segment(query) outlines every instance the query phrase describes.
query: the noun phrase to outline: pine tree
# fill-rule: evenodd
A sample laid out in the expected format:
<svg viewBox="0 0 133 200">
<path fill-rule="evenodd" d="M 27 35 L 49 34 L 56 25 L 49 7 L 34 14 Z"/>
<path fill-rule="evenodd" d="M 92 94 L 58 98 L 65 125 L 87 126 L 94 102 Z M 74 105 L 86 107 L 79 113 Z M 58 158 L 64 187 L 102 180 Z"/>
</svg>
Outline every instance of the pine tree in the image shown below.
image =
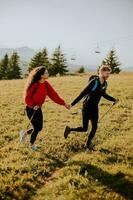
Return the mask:
<svg viewBox="0 0 133 200">
<path fill-rule="evenodd" d="M 49 60 L 47 50 L 45 47 L 42 51 L 40 51 L 37 53 L 36 54 L 31 60 L 31 62 L 30 62 L 28 71 L 30 71 L 35 68 L 41 66 L 46 66 L 44 67 L 49 68 L 50 63 Z"/>
<path fill-rule="evenodd" d="M 7 72 L 9 60 L 7 53 L 1 61 L 0 64 L 0 79 L 7 79 Z"/>
<path fill-rule="evenodd" d="M 35 68 L 43 65 L 42 52 L 39 52 L 35 54 L 35 55 L 31 60 L 31 62 L 30 62 L 28 71 L 30 72 L 31 70 Z"/>
<path fill-rule="evenodd" d="M 59 45 L 58 48 L 56 48 L 53 54 L 51 61 L 52 61 L 51 66 L 49 70 L 50 75 L 54 76 L 58 74 L 63 75 L 64 75 L 68 72 L 67 67 L 66 60 L 64 55 L 61 50 L 61 48 Z"/>
<path fill-rule="evenodd" d="M 107 57 L 107 58 L 104 59 L 102 63 L 103 64 L 108 65 L 111 69 L 111 73 L 114 74 L 112 73 L 117 73 L 117 74 L 121 71 L 119 67 L 121 65 L 119 61 L 118 60 L 117 55 L 116 57 L 116 52 L 113 48 L 109 53 Z"/>
<path fill-rule="evenodd" d="M 42 56 L 43 66 L 44 66 L 48 69 L 50 67 L 50 63 L 47 50 L 45 47 L 42 51 Z"/>
<path fill-rule="evenodd" d="M 9 64 L 7 72 L 7 78 L 10 79 L 20 79 L 21 77 L 21 70 L 19 64 L 19 57 L 17 53 L 18 52 L 14 52 L 11 56 L 9 62 Z"/>
</svg>

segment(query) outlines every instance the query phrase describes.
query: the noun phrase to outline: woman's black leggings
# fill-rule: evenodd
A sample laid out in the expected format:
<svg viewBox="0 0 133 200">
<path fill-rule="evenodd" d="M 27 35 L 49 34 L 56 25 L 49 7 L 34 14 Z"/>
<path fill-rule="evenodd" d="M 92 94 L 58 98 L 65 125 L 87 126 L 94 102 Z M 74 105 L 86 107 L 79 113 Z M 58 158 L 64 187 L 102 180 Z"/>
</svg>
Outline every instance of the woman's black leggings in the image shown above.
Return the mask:
<svg viewBox="0 0 133 200">
<path fill-rule="evenodd" d="M 42 130 L 43 126 L 43 116 L 41 108 L 40 108 L 37 110 L 36 111 L 33 109 L 27 106 L 26 109 L 27 115 L 30 120 L 33 114 L 34 113 L 34 115 L 31 121 L 32 125 L 33 125 L 33 129 L 28 130 L 27 133 L 30 134 L 31 134 L 31 136 L 30 143 L 33 144 L 34 144 L 34 143 L 39 132 Z M 35 114 L 34 112 L 35 111 Z"/>
<path fill-rule="evenodd" d="M 95 134 L 97 129 L 98 119 L 98 106 L 86 106 L 88 107 L 83 107 L 82 112 L 83 126 L 81 127 L 74 128 L 70 128 L 70 131 L 82 132 L 86 132 L 88 129 L 89 120 L 91 121 L 92 127 L 92 128 L 88 136 L 87 143 L 87 145 L 88 147 Z"/>
</svg>

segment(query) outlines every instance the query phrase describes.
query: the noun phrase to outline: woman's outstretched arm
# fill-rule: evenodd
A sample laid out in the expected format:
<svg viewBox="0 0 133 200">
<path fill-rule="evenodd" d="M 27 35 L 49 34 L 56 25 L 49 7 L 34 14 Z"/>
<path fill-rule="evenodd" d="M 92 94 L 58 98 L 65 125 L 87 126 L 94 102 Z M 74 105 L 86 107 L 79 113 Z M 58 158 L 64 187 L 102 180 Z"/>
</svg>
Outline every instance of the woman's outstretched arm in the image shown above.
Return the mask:
<svg viewBox="0 0 133 200">
<path fill-rule="evenodd" d="M 58 94 L 48 81 L 45 81 L 47 88 L 47 94 L 50 98 L 52 100 L 56 103 L 60 105 L 66 106 L 65 105 L 67 104 L 65 102 Z"/>
</svg>

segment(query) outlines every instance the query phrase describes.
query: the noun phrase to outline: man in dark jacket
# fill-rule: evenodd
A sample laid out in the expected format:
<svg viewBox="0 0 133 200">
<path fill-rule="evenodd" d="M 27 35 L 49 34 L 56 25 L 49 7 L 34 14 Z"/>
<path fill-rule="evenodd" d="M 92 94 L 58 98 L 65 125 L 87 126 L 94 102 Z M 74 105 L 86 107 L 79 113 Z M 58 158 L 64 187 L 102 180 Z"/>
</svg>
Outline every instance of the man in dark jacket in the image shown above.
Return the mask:
<svg viewBox="0 0 133 200">
<path fill-rule="evenodd" d="M 71 104 L 71 107 L 75 105 L 83 98 L 84 98 L 82 111 L 83 125 L 82 127 L 72 128 L 71 128 L 68 126 L 67 125 L 64 132 L 64 136 L 66 139 L 71 132 L 71 131 L 82 132 L 86 132 L 88 129 L 88 124 L 90 119 L 92 127 L 92 128 L 88 136 L 88 138 L 86 144 L 86 148 L 89 149 L 90 149 L 91 145 L 91 142 L 95 134 L 97 129 L 98 119 L 98 105 L 100 101 L 101 97 L 103 97 L 108 100 L 113 102 L 117 104 L 118 100 L 110 96 L 106 93 L 107 85 L 107 81 L 105 81 L 109 78 L 110 72 L 111 71 L 109 67 L 105 65 L 104 65 L 100 67 L 99 71 L 99 75 L 94 77 L 89 83 L 88 85 L 80 94 Z"/>
</svg>

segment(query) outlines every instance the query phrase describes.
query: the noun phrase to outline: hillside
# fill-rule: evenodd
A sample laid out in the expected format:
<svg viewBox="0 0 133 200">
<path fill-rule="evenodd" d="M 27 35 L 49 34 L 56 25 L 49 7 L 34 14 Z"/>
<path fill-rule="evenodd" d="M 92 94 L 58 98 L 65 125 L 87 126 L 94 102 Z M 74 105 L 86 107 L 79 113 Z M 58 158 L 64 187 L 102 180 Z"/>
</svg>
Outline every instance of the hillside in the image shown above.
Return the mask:
<svg viewBox="0 0 133 200">
<path fill-rule="evenodd" d="M 14 48 L 0 48 L 0 59 L 3 58 L 6 53 L 10 55 L 11 54 L 15 51 L 16 53 L 17 51 L 22 61 L 26 61 L 27 62 L 34 56 L 35 52 L 34 50 L 30 48 L 25 46 L 26 47 Z"/>
<path fill-rule="evenodd" d="M 2 59 L 6 53 L 10 55 L 15 51 L 18 52 L 18 53 L 20 57 L 20 66 L 22 70 L 22 74 L 26 74 L 27 73 L 28 65 L 28 64 L 33 56 L 35 55 L 36 51 L 33 49 L 26 46 L 18 48 L 0 48 L 0 59 Z M 77 61 L 72 61 L 68 60 L 68 70 L 72 73 L 78 70 L 81 66 L 82 65 L 79 65 Z M 89 70 L 89 72 L 96 71 L 98 66 L 93 64 L 91 65 L 92 64 L 87 64 L 83 66 L 86 68 L 84 69 L 88 72 Z M 133 67 L 132 66 L 124 68 L 126 67 L 123 66 L 121 67 L 122 71 L 133 71 Z"/>
<path fill-rule="evenodd" d="M 19 130 L 25 128 L 28 122 L 27 118 L 24 114 L 23 109 L 23 101 L 22 97 L 25 80 L 0 81 L 0 170 L 0 199 L 7 200 L 96 200 L 131 200 L 133 196 L 133 133 L 133 125 L 132 121 L 133 117 L 133 73 L 122 73 L 119 75 L 111 75 L 108 85 L 108 93 L 120 99 L 119 104 L 114 107 L 103 120 L 99 123 L 99 127 L 94 142 L 96 151 L 85 152 L 82 148 L 88 134 L 80 134 L 76 133 L 69 136 L 66 141 L 63 137 L 64 126 L 68 124 L 75 127 L 81 124 L 81 102 L 69 111 L 65 110 L 62 106 L 58 106 L 48 99 L 43 107 L 44 117 L 44 129 L 38 136 L 37 144 L 41 149 L 37 152 L 32 152 L 29 148 L 29 136 L 24 144 L 19 144 L 18 137 Z M 49 80 L 65 100 L 70 103 L 86 85 L 88 80 L 88 75 L 81 76 L 50 78 Z M 111 103 L 102 99 L 100 106 L 100 116 L 108 109 Z"/>
<path fill-rule="evenodd" d="M 27 72 L 28 67 L 28 63 L 29 63 L 31 59 L 35 54 L 36 53 L 35 50 L 32 49 L 26 46 L 18 48 L 0 48 L 0 59 L 2 59 L 6 53 L 10 56 L 14 51 L 18 53 L 20 57 L 20 66 L 22 70 L 22 74 L 26 74 Z M 73 63 L 69 62 L 68 65 L 68 69 L 70 72 L 74 72 L 78 70 L 78 69 L 82 66 L 76 63 Z M 90 66 L 87 66 L 86 69 L 88 71 L 93 71 L 97 69 L 97 66 L 93 66 L 94 65 Z"/>
</svg>

